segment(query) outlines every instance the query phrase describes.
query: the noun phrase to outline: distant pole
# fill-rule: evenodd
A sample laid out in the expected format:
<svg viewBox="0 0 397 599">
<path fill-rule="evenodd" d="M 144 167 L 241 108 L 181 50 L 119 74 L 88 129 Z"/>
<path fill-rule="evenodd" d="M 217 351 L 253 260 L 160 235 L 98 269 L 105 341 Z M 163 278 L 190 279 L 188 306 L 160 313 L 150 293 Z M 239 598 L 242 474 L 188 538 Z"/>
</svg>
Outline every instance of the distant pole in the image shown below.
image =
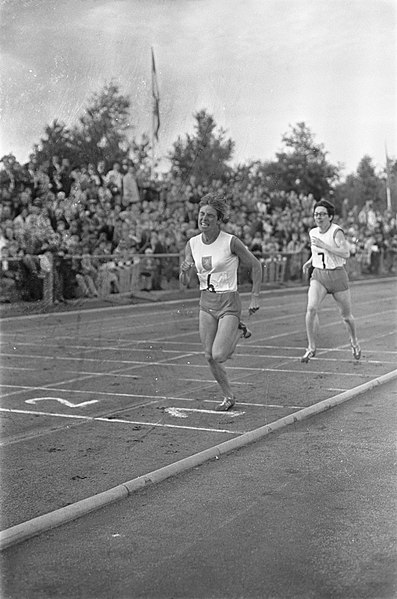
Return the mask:
<svg viewBox="0 0 397 599">
<path fill-rule="evenodd" d="M 154 163 L 154 153 L 155 143 L 158 142 L 159 137 L 160 121 L 160 113 L 159 109 L 160 101 L 159 89 L 158 85 L 156 69 L 154 53 L 153 47 L 151 47 L 151 71 L 152 93 L 152 175 L 153 177 Z"/>
<path fill-rule="evenodd" d="M 389 161 L 386 143 L 385 142 L 385 147 L 386 167 L 386 194 L 387 206 L 387 210 L 391 211 L 391 195 L 390 182 Z"/>
</svg>

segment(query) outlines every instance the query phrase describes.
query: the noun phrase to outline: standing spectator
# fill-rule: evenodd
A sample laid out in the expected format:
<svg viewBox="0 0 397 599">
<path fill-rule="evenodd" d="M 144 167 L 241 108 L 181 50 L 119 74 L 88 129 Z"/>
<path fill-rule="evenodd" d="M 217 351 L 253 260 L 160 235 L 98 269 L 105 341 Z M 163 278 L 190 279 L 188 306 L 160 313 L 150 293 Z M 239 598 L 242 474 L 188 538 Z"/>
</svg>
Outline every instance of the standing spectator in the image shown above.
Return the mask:
<svg viewBox="0 0 397 599">
<path fill-rule="evenodd" d="M 113 165 L 112 169 L 107 172 L 105 179 L 106 184 L 110 189 L 117 188 L 117 192 L 121 194 L 122 193 L 123 177 L 120 169 L 120 165 L 117 161 Z"/>
<path fill-rule="evenodd" d="M 71 177 L 71 171 L 70 162 L 68 158 L 63 158 L 62 160 L 60 174 L 59 172 L 59 177 L 61 185 L 61 190 L 59 190 L 64 192 L 66 197 L 68 197 L 70 193 L 73 181 Z"/>
<path fill-rule="evenodd" d="M 135 169 L 133 165 L 129 165 L 127 173 L 123 177 L 123 187 L 122 200 L 123 206 L 127 207 L 130 204 L 140 204 L 140 197 L 136 177 Z"/>
<path fill-rule="evenodd" d="M 62 190 L 61 174 L 62 170 L 62 166 L 59 160 L 59 156 L 54 155 L 51 159 L 47 172 L 49 177 L 51 190 L 55 194 Z"/>
</svg>

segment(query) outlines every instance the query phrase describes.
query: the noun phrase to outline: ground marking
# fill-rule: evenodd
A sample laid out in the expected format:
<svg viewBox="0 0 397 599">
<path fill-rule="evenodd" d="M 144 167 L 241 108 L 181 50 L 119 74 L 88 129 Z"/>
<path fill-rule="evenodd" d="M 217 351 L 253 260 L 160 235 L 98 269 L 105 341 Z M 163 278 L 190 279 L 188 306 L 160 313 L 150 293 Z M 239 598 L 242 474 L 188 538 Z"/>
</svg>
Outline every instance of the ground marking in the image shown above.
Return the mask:
<svg viewBox="0 0 397 599">
<path fill-rule="evenodd" d="M 187 418 L 187 414 L 184 412 L 193 412 L 222 415 L 225 415 L 233 417 L 237 417 L 246 413 L 245 412 L 225 411 L 208 410 L 204 409 L 188 408 L 182 408 L 170 407 L 165 409 L 165 413 L 166 412 L 175 417 L 183 418 Z"/>
<path fill-rule="evenodd" d="M 93 404 L 98 403 L 99 400 L 92 400 L 83 402 L 76 404 L 73 403 L 67 400 L 61 398 L 51 397 L 43 397 L 39 398 L 35 398 L 27 400 L 25 400 L 25 403 L 30 404 L 36 404 L 36 402 L 41 401 L 48 401 L 46 400 L 56 401 L 66 406 L 75 408 Z"/>
<path fill-rule="evenodd" d="M 100 417 L 93 417 L 78 415 L 63 414 L 24 410 L 0 408 L 0 412 L 14 413 L 32 415 L 40 415 L 44 416 L 84 420 L 91 421 L 97 421 L 111 423 L 130 424 L 130 425 L 150 427 L 169 428 L 190 430 L 197 431 L 223 433 L 237 435 L 243 434 L 247 431 L 241 431 L 225 429 L 219 429 L 178 425 L 155 422 L 156 423 L 151 422 L 133 421 L 121 419 Z"/>
<path fill-rule="evenodd" d="M 94 313 L 111 312 L 119 311 L 120 312 L 128 311 L 141 312 L 153 308 L 153 304 L 137 304 L 133 305 L 121 305 L 105 307 L 88 308 L 82 311 L 90 315 Z M 62 316 L 81 315 L 82 309 L 76 304 L 75 309 L 65 312 L 33 314 L 18 316 L 17 320 L 31 320 L 38 318 L 49 319 L 55 315 L 58 319 Z M 195 304 L 191 310 L 197 309 L 198 303 L 198 295 L 197 297 L 172 300 L 165 301 L 163 305 L 170 306 L 176 306 L 182 304 Z M 299 285 L 295 285 L 297 286 L 282 290 L 282 297 L 291 295 L 300 294 L 306 299 L 307 289 Z M 262 302 L 270 301 L 274 305 L 273 295 L 280 294 L 280 289 L 262 289 Z M 362 285 L 379 285 L 379 280 L 366 280 L 351 282 L 352 291 Z M 374 303 L 379 303 L 379 297 L 372 299 L 366 299 L 365 302 L 360 302 L 356 299 L 355 303 L 361 305 L 361 303 L 366 305 Z M 390 283 L 394 287 L 395 281 L 395 277 L 390 277 L 382 280 L 383 285 Z M 154 310 L 150 313 L 154 315 L 164 315 L 164 310 Z M 2 322 L 13 321 L 17 319 L 12 316 L 2 318 Z M 248 296 L 250 292 L 241 292 L 242 297 Z M 99 322 L 103 323 L 103 318 L 99 320 L 89 321 L 95 323 Z M 169 312 L 173 313 L 176 311 L 171 308 Z M 262 305 L 264 309 L 269 306 Z M 119 316 L 125 319 L 124 315 Z M 287 302 L 286 307 L 290 306 Z"/>
</svg>

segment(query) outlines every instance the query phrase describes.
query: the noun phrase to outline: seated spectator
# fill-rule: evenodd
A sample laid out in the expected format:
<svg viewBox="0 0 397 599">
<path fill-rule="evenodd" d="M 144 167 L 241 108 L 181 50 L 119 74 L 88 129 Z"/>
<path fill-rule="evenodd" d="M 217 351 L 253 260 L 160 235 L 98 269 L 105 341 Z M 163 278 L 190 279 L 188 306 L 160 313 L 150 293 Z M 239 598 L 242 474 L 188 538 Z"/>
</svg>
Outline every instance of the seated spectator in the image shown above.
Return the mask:
<svg viewBox="0 0 397 599">
<path fill-rule="evenodd" d="M 156 263 L 153 257 L 153 252 L 152 248 L 148 247 L 145 251 L 144 257 L 140 261 L 140 277 L 142 286 L 140 291 L 150 292 L 153 288 L 152 284 L 153 280 L 153 275 L 156 269 Z"/>
<path fill-rule="evenodd" d="M 0 272 L 1 294 L 2 300 L 11 302 L 17 300 L 21 289 L 22 280 L 21 265 L 20 259 L 22 254 L 21 250 L 18 249 L 18 243 L 15 241 L 11 241 L 1 248 L 1 267 Z"/>
<path fill-rule="evenodd" d="M 82 249 L 82 255 L 79 268 L 76 273 L 76 278 L 78 285 L 80 291 L 83 297 L 97 297 L 98 293 L 95 282 L 97 277 L 97 270 L 92 263 L 91 255 L 87 246 Z"/>
</svg>

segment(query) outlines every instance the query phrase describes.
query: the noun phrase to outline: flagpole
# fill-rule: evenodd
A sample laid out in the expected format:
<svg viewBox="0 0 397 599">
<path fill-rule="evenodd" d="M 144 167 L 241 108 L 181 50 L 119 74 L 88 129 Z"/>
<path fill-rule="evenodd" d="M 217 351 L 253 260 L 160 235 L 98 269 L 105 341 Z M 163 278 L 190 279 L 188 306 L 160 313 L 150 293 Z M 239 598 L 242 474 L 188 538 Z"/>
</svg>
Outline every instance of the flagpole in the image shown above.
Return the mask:
<svg viewBox="0 0 397 599">
<path fill-rule="evenodd" d="M 385 146 L 386 166 L 386 192 L 387 210 L 391 212 L 391 196 L 390 183 L 389 164 L 389 160 L 388 156 L 386 143 L 385 142 Z"/>
</svg>

